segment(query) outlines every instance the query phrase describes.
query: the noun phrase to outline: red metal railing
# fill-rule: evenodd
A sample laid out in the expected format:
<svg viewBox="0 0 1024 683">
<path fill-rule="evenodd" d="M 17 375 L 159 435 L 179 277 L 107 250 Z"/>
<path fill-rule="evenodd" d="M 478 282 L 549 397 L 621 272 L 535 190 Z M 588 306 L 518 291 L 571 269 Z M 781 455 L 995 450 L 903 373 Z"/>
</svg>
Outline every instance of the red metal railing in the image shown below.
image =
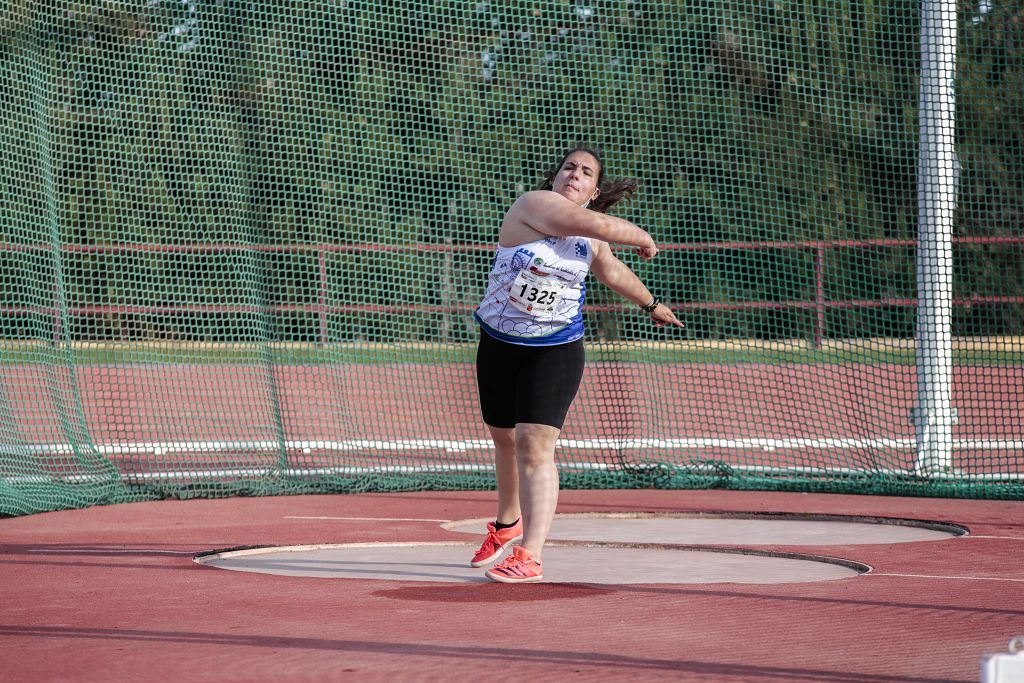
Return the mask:
<svg viewBox="0 0 1024 683">
<path fill-rule="evenodd" d="M 222 243 L 192 244 L 114 244 L 92 245 L 61 244 L 61 252 L 106 254 L 117 253 L 308 253 L 316 256 L 318 266 L 317 303 L 269 306 L 192 304 L 147 306 L 126 304 L 75 306 L 68 309 L 68 314 L 75 316 L 125 314 L 237 313 L 269 310 L 273 312 L 307 312 L 320 314 L 320 341 L 327 341 L 326 315 L 330 314 L 393 313 L 396 307 L 387 305 L 341 305 L 328 303 L 328 286 L 327 255 L 334 253 L 398 252 L 477 252 L 494 250 L 493 244 L 336 244 L 255 245 Z M 845 299 L 841 300 L 825 299 L 826 253 L 841 249 L 915 247 L 917 241 L 901 239 L 872 239 L 868 240 L 850 240 L 676 243 L 659 245 L 663 251 L 690 251 L 701 252 L 735 250 L 749 251 L 786 250 L 812 252 L 814 256 L 814 300 L 707 302 L 666 302 L 675 310 L 717 310 L 802 309 L 815 311 L 814 344 L 819 346 L 824 336 L 827 310 L 834 309 L 917 306 L 917 298 L 883 298 L 863 300 Z M 972 296 L 951 301 L 954 307 L 1002 304 L 1024 304 L 1024 295 Z M 1023 237 L 954 237 L 953 244 L 1024 246 Z M 475 303 L 446 305 L 402 305 L 401 310 L 424 312 L 456 312 L 473 310 Z M 19 315 L 41 313 L 60 317 L 59 307 L 22 306 L 0 306 L 0 314 Z M 10 252 L 49 252 L 53 247 L 45 244 L 0 244 L 0 250 Z M 591 310 L 621 310 L 625 305 L 590 305 Z"/>
</svg>

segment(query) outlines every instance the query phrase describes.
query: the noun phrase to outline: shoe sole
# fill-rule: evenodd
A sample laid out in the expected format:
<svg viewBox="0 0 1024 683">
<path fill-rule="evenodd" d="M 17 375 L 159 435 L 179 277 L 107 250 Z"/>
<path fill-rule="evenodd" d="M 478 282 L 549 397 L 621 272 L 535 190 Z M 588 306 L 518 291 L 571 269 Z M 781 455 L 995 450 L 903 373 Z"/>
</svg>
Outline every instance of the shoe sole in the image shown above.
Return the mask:
<svg viewBox="0 0 1024 683">
<path fill-rule="evenodd" d="M 504 553 L 510 547 L 514 544 L 522 540 L 523 536 L 521 533 L 519 536 L 511 539 L 500 547 L 493 555 L 485 559 L 469 563 L 471 567 L 476 568 L 492 563 Z"/>
<path fill-rule="evenodd" d="M 494 574 L 490 570 L 484 573 L 486 577 L 494 581 L 508 584 L 527 583 L 540 582 L 543 578 L 543 574 L 537 576 L 519 579 L 506 577 Z"/>
</svg>

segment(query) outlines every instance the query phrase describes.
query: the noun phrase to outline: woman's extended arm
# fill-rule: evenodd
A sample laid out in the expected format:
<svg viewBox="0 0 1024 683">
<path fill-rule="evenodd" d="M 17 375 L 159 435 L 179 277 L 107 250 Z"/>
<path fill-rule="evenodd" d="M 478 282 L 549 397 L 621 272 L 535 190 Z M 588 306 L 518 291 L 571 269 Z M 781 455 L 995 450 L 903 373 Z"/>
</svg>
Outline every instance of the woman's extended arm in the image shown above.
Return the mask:
<svg viewBox="0 0 1024 683">
<path fill-rule="evenodd" d="M 513 246 L 537 239 L 537 234 L 562 237 L 569 236 L 591 237 L 606 242 L 635 246 L 643 258 L 651 258 L 658 252 L 652 237 L 645 231 L 627 220 L 583 208 L 555 192 L 541 190 L 529 192 L 520 197 L 509 210 L 503 222 L 500 243 L 504 246 Z"/>
<path fill-rule="evenodd" d="M 607 243 L 594 240 L 594 256 L 590 268 L 598 280 L 620 295 L 641 307 L 645 306 L 654 300 L 653 295 L 631 269 L 615 257 Z M 675 325 L 681 328 L 685 326 L 666 305 L 659 303 L 650 314 L 658 326 L 668 324 Z"/>
</svg>

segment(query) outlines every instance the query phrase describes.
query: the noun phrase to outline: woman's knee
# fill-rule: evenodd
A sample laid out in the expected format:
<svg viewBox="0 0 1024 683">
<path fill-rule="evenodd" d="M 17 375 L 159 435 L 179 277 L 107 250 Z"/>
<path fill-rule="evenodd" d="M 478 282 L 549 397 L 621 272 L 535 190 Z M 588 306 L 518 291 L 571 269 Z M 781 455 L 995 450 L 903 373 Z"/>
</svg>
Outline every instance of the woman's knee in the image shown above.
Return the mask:
<svg viewBox="0 0 1024 683">
<path fill-rule="evenodd" d="M 515 448 L 518 459 L 523 466 L 530 468 L 553 464 L 555 446 L 560 430 L 547 425 L 533 424 L 518 424 L 515 431 Z"/>
<path fill-rule="evenodd" d="M 512 428 L 507 429 L 488 426 L 491 434 L 492 440 L 499 451 L 514 453 L 516 448 L 516 430 Z"/>
</svg>

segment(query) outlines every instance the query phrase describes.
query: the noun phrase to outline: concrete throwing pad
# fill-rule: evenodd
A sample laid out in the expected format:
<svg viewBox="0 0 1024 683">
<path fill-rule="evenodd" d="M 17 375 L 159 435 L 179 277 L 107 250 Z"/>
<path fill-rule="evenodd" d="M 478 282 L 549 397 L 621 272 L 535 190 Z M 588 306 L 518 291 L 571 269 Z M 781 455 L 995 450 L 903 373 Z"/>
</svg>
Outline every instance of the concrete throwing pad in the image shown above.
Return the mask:
<svg viewBox="0 0 1024 683">
<path fill-rule="evenodd" d="M 902 519 L 816 515 L 733 513 L 589 513 L 556 515 L 544 553 L 544 582 L 608 584 L 649 584 L 734 583 L 767 584 L 817 582 L 851 577 L 870 570 L 866 565 L 837 558 L 724 546 L 813 546 L 899 543 L 943 540 L 966 534 L 968 530 L 954 524 Z M 194 559 L 201 564 L 231 570 L 305 577 L 470 583 L 488 581 L 483 575 L 486 568 L 472 569 L 467 564 L 486 530 L 486 518 L 445 522 L 444 529 L 478 536 L 467 543 L 366 543 L 241 549 L 204 554 Z"/>
<path fill-rule="evenodd" d="M 877 544 L 946 540 L 963 535 L 967 530 L 956 525 L 925 521 L 862 517 L 732 514 L 698 514 L 588 513 L 556 515 L 549 535 L 550 539 L 656 544 L 709 545 L 770 545 L 803 546 Z M 482 537 L 486 532 L 487 519 L 452 521 L 443 525 L 452 531 L 469 533 Z"/>
<path fill-rule="evenodd" d="M 734 583 L 767 584 L 813 582 L 849 578 L 869 570 L 865 565 L 828 558 L 751 552 L 591 545 L 553 543 L 544 548 L 544 583 L 657 584 Z M 459 583 L 490 582 L 483 574 L 487 567 L 476 569 L 467 566 L 477 544 L 428 543 L 349 544 L 259 548 L 207 554 L 194 558 L 197 563 L 224 569 L 291 576 L 342 579 L 365 579 Z"/>
</svg>

